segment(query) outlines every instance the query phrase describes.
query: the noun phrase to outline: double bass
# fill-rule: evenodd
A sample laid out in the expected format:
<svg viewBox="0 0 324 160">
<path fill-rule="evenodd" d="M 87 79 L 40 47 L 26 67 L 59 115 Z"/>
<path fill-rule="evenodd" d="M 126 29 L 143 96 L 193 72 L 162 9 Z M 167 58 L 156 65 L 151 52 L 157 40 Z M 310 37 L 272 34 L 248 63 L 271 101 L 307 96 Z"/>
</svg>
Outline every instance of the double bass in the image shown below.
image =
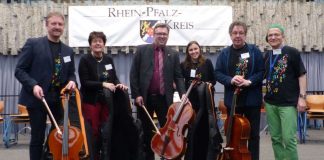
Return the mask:
<svg viewBox="0 0 324 160">
<path fill-rule="evenodd" d="M 54 129 L 50 132 L 48 140 L 50 151 L 53 155 L 53 159 L 56 160 L 78 160 L 80 159 L 79 154 L 82 148 L 83 144 L 83 139 L 82 134 L 79 128 L 72 126 L 69 125 L 68 116 L 69 106 L 69 102 L 70 92 L 65 89 L 64 88 L 61 92 L 62 98 L 62 103 L 64 107 L 64 121 L 63 126 L 58 127 L 58 126 L 56 122 L 49 109 L 48 107 L 48 110 L 54 123 L 56 128 Z"/>
<path fill-rule="evenodd" d="M 249 138 L 251 127 L 250 129 L 250 124 L 247 118 L 242 116 L 242 115 L 235 114 L 236 100 L 240 90 L 239 86 L 235 91 L 233 97 L 232 101 L 232 105 L 230 114 L 225 121 L 225 125 L 224 125 L 226 137 L 226 145 L 222 153 L 219 157 L 218 160 L 251 160 L 251 155 L 249 151 L 247 146 L 247 142 Z"/>
<path fill-rule="evenodd" d="M 169 107 L 167 115 L 167 121 L 163 128 L 159 128 L 159 133 L 156 133 L 153 137 L 151 141 L 151 147 L 154 153 L 160 156 L 161 160 L 168 159 L 175 159 L 179 158 L 184 154 L 186 149 L 186 145 L 185 134 L 189 126 L 193 121 L 195 117 L 195 113 L 190 103 L 186 103 L 186 99 L 182 99 L 181 103 L 174 103 Z M 193 86 L 197 83 L 197 79 L 194 79 L 192 82 L 185 95 L 188 96 Z"/>
</svg>

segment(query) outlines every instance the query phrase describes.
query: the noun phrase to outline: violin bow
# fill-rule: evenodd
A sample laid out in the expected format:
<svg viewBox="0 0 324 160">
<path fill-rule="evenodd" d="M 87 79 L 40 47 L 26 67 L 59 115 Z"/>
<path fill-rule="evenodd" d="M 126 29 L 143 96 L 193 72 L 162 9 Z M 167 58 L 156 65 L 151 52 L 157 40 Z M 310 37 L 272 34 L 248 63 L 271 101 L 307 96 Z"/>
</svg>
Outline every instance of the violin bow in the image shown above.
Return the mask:
<svg viewBox="0 0 324 160">
<path fill-rule="evenodd" d="M 42 97 L 42 101 L 44 104 L 47 110 L 49 115 L 50 115 L 50 117 L 52 120 L 56 128 L 58 133 L 61 135 L 62 135 L 62 132 L 58 126 L 58 125 L 49 107 L 44 97 Z"/>
<path fill-rule="evenodd" d="M 140 106 L 142 107 L 149 118 L 155 129 L 157 134 L 160 135 L 161 135 L 161 134 L 158 129 L 150 115 L 147 110 L 145 106 L 144 105 Z"/>
</svg>

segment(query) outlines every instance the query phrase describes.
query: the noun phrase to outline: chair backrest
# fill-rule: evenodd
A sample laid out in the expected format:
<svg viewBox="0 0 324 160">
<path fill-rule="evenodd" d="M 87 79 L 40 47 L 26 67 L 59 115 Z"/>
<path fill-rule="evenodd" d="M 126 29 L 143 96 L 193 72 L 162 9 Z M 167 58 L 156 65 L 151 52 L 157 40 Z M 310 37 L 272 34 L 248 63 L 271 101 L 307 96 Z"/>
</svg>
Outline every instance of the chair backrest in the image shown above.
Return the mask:
<svg viewBox="0 0 324 160">
<path fill-rule="evenodd" d="M 18 105 L 18 110 L 19 114 L 28 116 L 28 112 L 26 108 L 26 106 L 19 104 Z"/>
<path fill-rule="evenodd" d="M 224 103 L 224 101 L 225 100 L 221 99 L 220 98 L 218 106 L 219 110 L 222 114 L 221 119 L 226 119 L 227 115 L 227 109 Z"/>
<path fill-rule="evenodd" d="M 3 113 L 4 109 L 4 101 L 0 101 L 0 114 L 2 113 Z M 0 123 L 1 122 L 3 122 L 3 117 L 0 115 Z"/>
<path fill-rule="evenodd" d="M 4 110 L 4 101 L 0 101 L 0 112 L 1 114 Z"/>
<path fill-rule="evenodd" d="M 308 95 L 306 98 L 306 103 L 309 108 L 308 112 L 324 112 L 324 95 Z"/>
</svg>

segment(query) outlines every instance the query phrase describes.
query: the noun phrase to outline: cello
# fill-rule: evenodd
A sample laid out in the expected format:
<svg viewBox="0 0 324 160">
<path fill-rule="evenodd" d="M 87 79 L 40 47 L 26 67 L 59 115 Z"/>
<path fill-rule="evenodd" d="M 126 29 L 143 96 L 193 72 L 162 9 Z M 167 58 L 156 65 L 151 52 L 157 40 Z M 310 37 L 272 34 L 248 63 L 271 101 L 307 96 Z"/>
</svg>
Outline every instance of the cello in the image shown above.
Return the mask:
<svg viewBox="0 0 324 160">
<path fill-rule="evenodd" d="M 163 128 L 158 129 L 160 133 L 156 133 L 153 137 L 151 141 L 151 147 L 154 153 L 160 156 L 161 160 L 168 159 L 175 159 L 179 158 L 184 154 L 186 149 L 185 134 L 189 126 L 193 121 L 195 117 L 195 113 L 190 103 L 186 103 L 186 99 L 182 99 L 181 103 L 174 103 L 169 107 L 167 115 L 167 121 Z M 185 95 L 188 96 L 193 86 L 197 83 L 197 79 L 194 79 L 192 82 Z"/>
<path fill-rule="evenodd" d="M 219 160 L 251 160 L 251 155 L 247 147 L 247 142 L 249 138 L 250 132 L 250 124 L 247 118 L 242 116 L 242 115 L 235 114 L 235 111 L 237 95 L 239 94 L 240 88 L 236 88 L 233 97 L 232 101 L 232 105 L 230 114 L 225 121 L 225 125 L 224 125 L 226 137 L 226 146 L 227 147 L 223 148 L 223 152 L 218 159 Z"/>
<path fill-rule="evenodd" d="M 64 120 L 63 127 L 61 126 L 59 127 L 56 125 L 56 128 L 51 131 L 49 135 L 49 145 L 50 151 L 53 155 L 53 159 L 56 160 L 78 160 L 80 159 L 79 154 L 82 148 L 83 144 L 83 140 L 81 132 L 78 128 L 73 126 L 69 126 L 68 118 L 69 104 L 69 99 L 70 93 L 65 88 L 61 90 L 62 100 L 62 104 L 64 104 Z M 55 122 L 54 124 L 56 124 L 55 119 L 51 119 Z M 62 134 L 60 134 L 61 130 L 63 130 Z"/>
</svg>

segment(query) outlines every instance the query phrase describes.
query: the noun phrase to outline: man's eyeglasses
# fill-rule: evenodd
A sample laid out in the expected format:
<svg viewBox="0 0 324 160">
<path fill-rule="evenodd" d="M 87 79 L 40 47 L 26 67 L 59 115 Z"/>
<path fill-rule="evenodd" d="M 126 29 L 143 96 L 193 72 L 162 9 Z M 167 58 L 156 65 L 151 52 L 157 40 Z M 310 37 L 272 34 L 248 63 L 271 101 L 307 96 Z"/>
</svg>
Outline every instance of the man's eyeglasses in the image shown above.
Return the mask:
<svg viewBox="0 0 324 160">
<path fill-rule="evenodd" d="M 154 33 L 155 35 L 160 36 L 168 36 L 168 33 Z"/>
<path fill-rule="evenodd" d="M 240 36 L 245 35 L 245 32 L 232 32 L 231 35 L 239 35 Z"/>
<path fill-rule="evenodd" d="M 268 34 L 267 36 L 268 38 L 273 37 L 277 37 L 281 36 L 281 34 L 275 33 L 273 34 Z"/>
</svg>

